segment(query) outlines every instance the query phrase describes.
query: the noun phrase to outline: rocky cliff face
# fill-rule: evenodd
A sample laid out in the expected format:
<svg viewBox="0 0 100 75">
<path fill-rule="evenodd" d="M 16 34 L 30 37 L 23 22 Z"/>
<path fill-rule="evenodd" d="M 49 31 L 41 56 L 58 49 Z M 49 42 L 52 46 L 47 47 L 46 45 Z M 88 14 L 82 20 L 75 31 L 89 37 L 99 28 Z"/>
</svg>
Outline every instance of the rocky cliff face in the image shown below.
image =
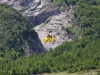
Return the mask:
<svg viewBox="0 0 100 75">
<path fill-rule="evenodd" d="M 66 27 L 71 27 L 74 22 L 75 19 L 73 14 L 74 8 L 74 7 L 70 5 L 70 6 L 65 5 L 67 4 L 62 4 L 62 6 L 53 6 L 53 0 L 0 0 L 0 2 L 4 3 L 4 2 L 8 4 L 9 5 L 10 5 L 15 9 L 22 13 L 24 17 L 25 16 L 35 27 L 34 28 L 38 34 L 40 39 L 42 43 L 46 49 L 47 50 L 51 49 L 49 48 L 54 48 L 56 47 L 66 40 L 69 41 L 70 41 L 75 38 L 79 38 L 73 33 L 68 31 L 66 31 Z M 52 34 L 55 35 L 55 41 L 51 43 L 44 44 L 43 42 L 43 38 L 44 38 L 46 34 L 49 30 L 52 31 Z M 39 43 L 38 46 L 39 48 Z"/>
</svg>

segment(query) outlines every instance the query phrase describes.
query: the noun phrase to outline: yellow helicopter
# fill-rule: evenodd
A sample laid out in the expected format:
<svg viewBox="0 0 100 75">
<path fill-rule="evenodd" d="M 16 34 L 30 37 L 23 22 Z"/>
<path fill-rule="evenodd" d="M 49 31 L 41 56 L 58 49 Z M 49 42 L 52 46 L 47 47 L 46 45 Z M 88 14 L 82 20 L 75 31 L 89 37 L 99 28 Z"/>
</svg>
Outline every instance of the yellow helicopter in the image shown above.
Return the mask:
<svg viewBox="0 0 100 75">
<path fill-rule="evenodd" d="M 48 42 L 53 42 L 55 40 L 55 36 L 51 34 L 51 31 L 48 32 L 50 33 L 47 33 L 43 40 L 44 44 L 46 44 Z"/>
</svg>

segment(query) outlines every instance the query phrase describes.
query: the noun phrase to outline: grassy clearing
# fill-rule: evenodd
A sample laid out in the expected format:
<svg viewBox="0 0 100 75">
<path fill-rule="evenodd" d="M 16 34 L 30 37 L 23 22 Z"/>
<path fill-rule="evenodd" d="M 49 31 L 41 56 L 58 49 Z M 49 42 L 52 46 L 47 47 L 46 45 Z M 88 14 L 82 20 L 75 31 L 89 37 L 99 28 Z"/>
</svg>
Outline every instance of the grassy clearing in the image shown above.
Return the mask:
<svg viewBox="0 0 100 75">
<path fill-rule="evenodd" d="M 93 71 L 88 71 L 90 72 L 84 72 L 72 73 L 63 72 L 57 73 L 45 73 L 41 75 L 98 75 L 97 72 Z"/>
<path fill-rule="evenodd" d="M 67 27 L 66 29 L 74 33 L 78 36 L 81 35 L 79 33 L 79 29 L 75 27 L 77 26 L 74 24 L 73 23 L 71 27 Z"/>
<path fill-rule="evenodd" d="M 39 30 L 40 30 L 46 26 L 46 23 L 44 23 L 40 26 Z"/>
</svg>

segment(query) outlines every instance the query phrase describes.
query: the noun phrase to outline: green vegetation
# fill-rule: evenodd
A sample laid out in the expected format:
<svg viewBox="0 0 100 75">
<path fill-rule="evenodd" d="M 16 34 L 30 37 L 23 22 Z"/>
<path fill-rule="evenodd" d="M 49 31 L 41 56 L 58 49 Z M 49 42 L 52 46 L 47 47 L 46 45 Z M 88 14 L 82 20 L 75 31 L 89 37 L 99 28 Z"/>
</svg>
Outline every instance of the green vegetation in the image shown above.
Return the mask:
<svg viewBox="0 0 100 75">
<path fill-rule="evenodd" d="M 61 6 L 61 10 L 64 10 L 62 11 L 66 10 L 66 7 L 65 6 Z"/>
<path fill-rule="evenodd" d="M 21 14 L 17 12 L 9 6 L 8 6 L 4 4 L 0 4 L 0 57 L 3 58 L 10 54 L 10 57 L 14 59 L 18 58 L 18 57 L 23 55 L 24 54 L 24 50 L 22 46 L 23 44 L 23 47 L 25 43 L 29 43 L 29 42 L 31 38 L 35 39 L 37 36 L 36 32 L 33 30 L 32 29 L 33 25 L 32 27 L 32 23 L 31 25 L 30 22 L 27 21 Z"/>
<path fill-rule="evenodd" d="M 56 6 L 63 3 L 63 0 L 54 0 L 54 3 L 52 3 Z"/>
<path fill-rule="evenodd" d="M 54 0 L 53 5 L 57 6 L 58 5 L 62 5 L 63 3 L 75 5 L 78 1 L 82 1 L 80 0 Z"/>
<path fill-rule="evenodd" d="M 81 30 L 79 30 L 80 25 L 77 29 L 76 24 L 72 24 L 72 26 L 67 27 L 66 30 L 67 32 L 71 32 L 70 31 L 76 35 L 76 36 L 80 36 L 81 34 L 81 32 L 80 34 Z"/>
<path fill-rule="evenodd" d="M 44 23 L 40 26 L 39 30 L 40 30 L 46 26 L 46 23 Z"/>
<path fill-rule="evenodd" d="M 24 35 L 24 31 L 26 33 L 30 33 L 31 25 L 27 20 L 22 17 L 19 13 L 5 5 L 0 5 L 0 27 L 1 25 L 0 34 L 0 74 L 3 75 L 9 75 L 14 74 L 14 75 L 18 74 L 19 75 L 38 74 L 46 73 L 59 72 L 66 71 L 70 73 L 72 73 L 87 70 L 93 70 L 100 69 L 100 28 L 100 0 L 55 0 L 55 3 L 60 4 L 63 2 L 67 3 L 65 4 L 71 4 L 76 6 L 74 14 L 76 19 L 80 26 L 81 27 L 82 37 L 81 39 L 74 39 L 73 41 L 67 42 L 67 41 L 65 42 L 61 45 L 53 50 L 51 48 L 50 52 L 38 55 L 36 54 L 33 55 L 28 57 L 22 56 L 22 51 L 20 43 L 22 43 L 22 41 L 27 41 L 29 38 L 30 34 L 26 34 L 29 36 Z M 20 35 L 20 33 L 23 33 L 23 35 Z M 8 30 L 8 33 L 4 35 L 5 34 Z M 35 36 L 34 36 L 35 38 L 37 37 Z M 27 29 L 22 29 L 25 28 Z M 59 2 L 60 1 L 62 2 Z M 17 16 L 18 15 L 20 16 Z M 8 36 L 5 36 L 6 35 Z M 7 40 L 9 41 L 6 41 Z"/>
</svg>

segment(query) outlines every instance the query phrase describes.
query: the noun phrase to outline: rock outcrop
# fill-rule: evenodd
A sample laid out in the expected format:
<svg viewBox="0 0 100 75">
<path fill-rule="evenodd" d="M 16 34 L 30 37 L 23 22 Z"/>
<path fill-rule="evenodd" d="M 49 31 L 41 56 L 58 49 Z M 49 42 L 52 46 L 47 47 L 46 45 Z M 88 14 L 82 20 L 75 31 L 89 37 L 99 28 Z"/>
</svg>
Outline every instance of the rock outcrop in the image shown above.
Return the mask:
<svg viewBox="0 0 100 75">
<path fill-rule="evenodd" d="M 62 4 L 62 6 L 53 6 L 53 0 L 0 0 L 0 2 L 4 3 L 4 2 L 8 4 L 9 5 L 10 5 L 15 9 L 22 13 L 24 17 L 25 16 L 35 27 L 34 28 L 38 34 L 41 41 L 45 48 L 48 50 L 51 48 L 55 48 L 56 47 L 65 41 L 70 41 L 75 38 L 77 38 L 77 36 L 75 36 L 75 34 L 69 31 L 66 31 L 66 27 L 71 27 L 74 22 L 75 19 L 73 14 L 74 8 L 72 5 L 68 6 L 66 4 Z M 43 38 L 44 38 L 46 34 L 49 30 L 51 30 L 53 35 L 55 35 L 55 41 L 51 43 L 44 44 L 43 42 Z M 62 8 L 64 7 L 65 9 L 63 10 Z"/>
<path fill-rule="evenodd" d="M 55 35 L 55 41 L 51 43 L 47 42 L 49 43 L 43 44 L 44 46 L 48 51 L 50 48 L 54 48 L 61 44 L 63 43 L 61 42 L 67 41 L 71 41 L 73 39 L 78 37 L 76 36 L 75 35 L 75 34 L 69 31 L 66 31 L 66 27 L 71 27 L 73 22 L 74 22 L 74 17 L 71 13 L 71 10 L 67 11 L 69 10 L 65 11 L 62 11 L 58 13 L 55 15 L 51 16 L 43 23 L 35 27 L 35 29 L 39 35 L 39 37 L 42 41 L 42 43 L 43 43 L 43 39 L 48 31 L 52 31 L 51 34 Z"/>
</svg>

